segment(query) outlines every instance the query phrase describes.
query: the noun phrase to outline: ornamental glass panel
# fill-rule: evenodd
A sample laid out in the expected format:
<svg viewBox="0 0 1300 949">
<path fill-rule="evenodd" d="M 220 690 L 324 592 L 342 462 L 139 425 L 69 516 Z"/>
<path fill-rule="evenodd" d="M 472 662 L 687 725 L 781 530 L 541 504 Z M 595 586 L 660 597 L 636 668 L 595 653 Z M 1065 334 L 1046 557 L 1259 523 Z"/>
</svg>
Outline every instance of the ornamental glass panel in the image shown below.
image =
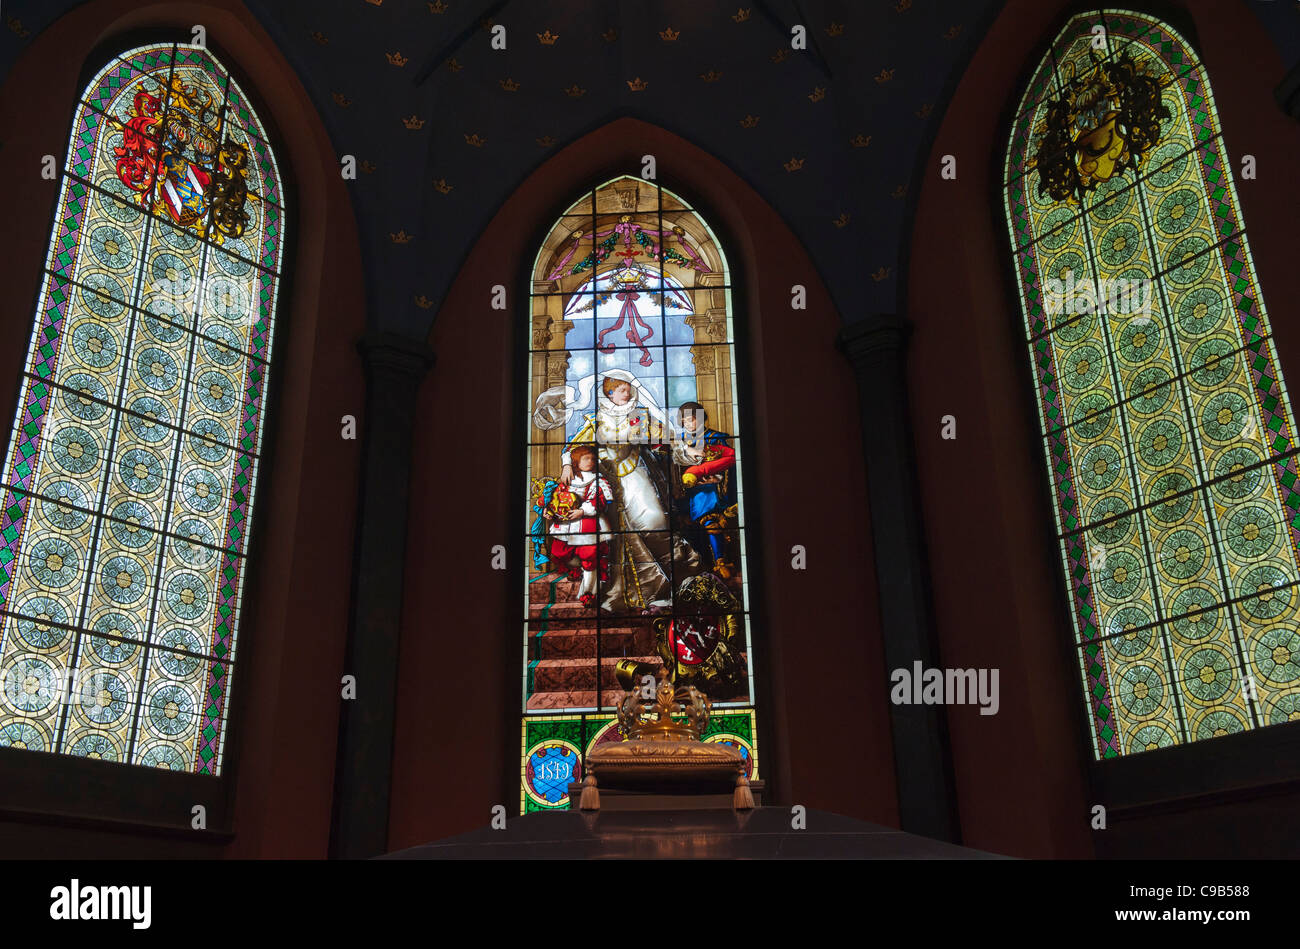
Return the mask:
<svg viewBox="0 0 1300 949">
<path fill-rule="evenodd" d="M 213 775 L 220 774 L 263 423 L 284 226 L 280 180 L 265 132 L 236 81 L 206 48 L 168 44 L 133 48 L 110 61 L 87 86 L 76 111 L 2 485 L 0 535 L 0 745 Z"/>
<path fill-rule="evenodd" d="M 729 273 L 724 253 L 704 219 L 671 191 L 626 175 L 607 182 L 576 200 L 557 221 L 536 257 L 529 307 L 527 478 L 521 527 L 525 582 L 520 629 L 522 652 L 521 812 L 567 808 L 569 783 L 581 782 L 584 757 L 598 743 L 621 740 L 614 711 L 623 693 L 614 675 L 619 659 L 638 659 L 655 668 L 675 662 L 678 682 L 691 682 L 711 697 L 714 712 L 701 738 L 731 744 L 746 756 L 749 778 L 759 777 L 750 627 L 747 543 L 741 456 L 747 444 L 740 426 Z"/>
<path fill-rule="evenodd" d="M 1189 44 L 1166 24 L 1139 13 L 1105 9 L 1072 18 L 1053 43 L 1020 103 L 1005 166 L 1005 203 L 1074 636 L 1095 757 L 1109 759 L 1300 719 L 1300 510 L 1292 416 L 1256 277 L 1208 78 Z"/>
</svg>

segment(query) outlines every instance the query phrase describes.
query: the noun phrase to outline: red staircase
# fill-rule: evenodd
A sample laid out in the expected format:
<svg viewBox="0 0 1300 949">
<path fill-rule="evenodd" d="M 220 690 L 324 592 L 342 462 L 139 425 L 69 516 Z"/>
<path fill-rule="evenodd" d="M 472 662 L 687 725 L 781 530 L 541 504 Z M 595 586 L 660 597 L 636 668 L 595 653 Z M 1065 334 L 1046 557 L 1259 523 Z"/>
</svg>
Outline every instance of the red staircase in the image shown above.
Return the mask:
<svg viewBox="0 0 1300 949">
<path fill-rule="evenodd" d="M 601 616 L 599 626 L 600 660 L 597 664 L 597 610 L 583 606 L 577 599 L 578 582 L 567 578 L 556 580 L 556 574 L 548 574 L 530 583 L 530 623 L 528 653 L 533 687 L 526 706 L 530 711 L 604 706 L 612 709 L 621 701 L 623 693 L 615 677 L 615 665 L 621 658 L 637 658 L 656 667 L 662 663 L 654 653 L 654 634 L 649 618 Z"/>
</svg>

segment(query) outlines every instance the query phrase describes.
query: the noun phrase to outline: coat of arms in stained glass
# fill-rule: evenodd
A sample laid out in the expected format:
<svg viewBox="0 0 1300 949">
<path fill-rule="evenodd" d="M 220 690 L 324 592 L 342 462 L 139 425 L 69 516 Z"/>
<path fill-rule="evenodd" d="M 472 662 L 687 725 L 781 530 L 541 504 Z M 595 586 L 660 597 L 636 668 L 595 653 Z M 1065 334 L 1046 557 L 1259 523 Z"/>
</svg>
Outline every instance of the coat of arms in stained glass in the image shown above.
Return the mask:
<svg viewBox="0 0 1300 949">
<path fill-rule="evenodd" d="M 203 47 L 170 44 L 134 48 L 112 59 L 91 81 L 76 112 L 0 497 L 0 745 L 208 774 L 220 773 L 263 425 L 284 221 L 279 175 L 262 127 L 233 76 Z"/>
</svg>

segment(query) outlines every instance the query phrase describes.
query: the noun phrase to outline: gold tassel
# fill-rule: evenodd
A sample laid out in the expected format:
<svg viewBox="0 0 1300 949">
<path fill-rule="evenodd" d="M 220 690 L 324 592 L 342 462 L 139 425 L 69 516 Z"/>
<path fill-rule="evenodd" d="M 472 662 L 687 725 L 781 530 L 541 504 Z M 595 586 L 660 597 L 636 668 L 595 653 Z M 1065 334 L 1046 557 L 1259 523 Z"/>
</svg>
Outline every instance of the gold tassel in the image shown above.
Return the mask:
<svg viewBox="0 0 1300 949">
<path fill-rule="evenodd" d="M 733 806 L 735 810 L 749 810 L 755 807 L 747 776 L 742 772 L 737 777 L 733 799 Z M 584 788 L 584 801 L 586 792 Z"/>
<path fill-rule="evenodd" d="M 579 810 L 599 810 L 601 805 L 595 775 L 589 770 L 584 779 L 579 805 Z"/>
</svg>

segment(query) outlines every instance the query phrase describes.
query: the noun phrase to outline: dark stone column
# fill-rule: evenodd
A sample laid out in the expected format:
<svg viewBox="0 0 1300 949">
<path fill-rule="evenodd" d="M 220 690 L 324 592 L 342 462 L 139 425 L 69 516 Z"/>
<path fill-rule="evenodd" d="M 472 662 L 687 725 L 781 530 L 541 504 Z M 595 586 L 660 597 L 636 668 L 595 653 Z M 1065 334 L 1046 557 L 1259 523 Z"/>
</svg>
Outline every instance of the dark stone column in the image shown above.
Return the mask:
<svg viewBox="0 0 1300 949">
<path fill-rule="evenodd" d="M 910 674 L 917 659 L 925 669 L 939 667 L 930 609 L 922 528 L 915 493 L 915 465 L 908 414 L 905 375 L 905 340 L 911 324 L 892 313 L 850 324 L 841 329 L 836 342 L 852 364 L 858 386 L 875 559 L 887 671 L 905 667 Z M 891 722 L 902 830 L 954 843 L 960 839 L 944 706 L 891 704 Z M 934 437 L 939 437 L 939 419 L 935 420 Z"/>
<path fill-rule="evenodd" d="M 365 363 L 367 396 L 364 415 L 360 420 L 363 450 L 349 636 L 344 673 L 356 677 L 356 699 L 342 701 L 335 780 L 334 808 L 330 852 L 334 858 L 367 858 L 386 852 L 387 842 L 398 662 L 413 431 L 418 387 L 434 360 L 425 343 L 394 334 L 371 333 L 357 345 Z"/>
<path fill-rule="evenodd" d="M 1274 94 L 1279 107 L 1293 119 L 1300 121 L 1300 63 L 1296 63 L 1288 72 L 1283 79 L 1275 89 Z"/>
</svg>

